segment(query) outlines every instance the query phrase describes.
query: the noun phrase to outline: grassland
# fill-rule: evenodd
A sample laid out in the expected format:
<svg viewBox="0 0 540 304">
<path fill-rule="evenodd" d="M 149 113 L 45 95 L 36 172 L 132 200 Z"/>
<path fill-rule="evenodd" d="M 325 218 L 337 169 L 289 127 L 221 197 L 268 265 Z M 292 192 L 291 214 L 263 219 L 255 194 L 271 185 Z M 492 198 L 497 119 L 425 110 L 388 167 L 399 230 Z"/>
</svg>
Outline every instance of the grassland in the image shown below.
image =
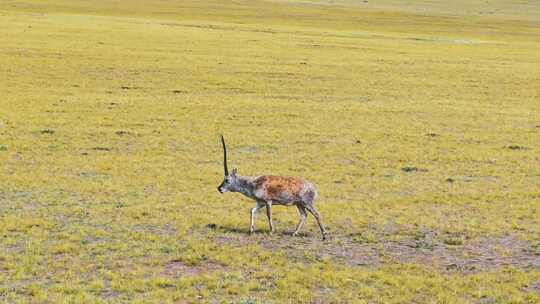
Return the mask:
<svg viewBox="0 0 540 304">
<path fill-rule="evenodd" d="M 540 303 L 540 5 L 533 1 L 407 1 L 354 2 L 350 1 L 44 1 L 0 1 L 0 300 L 9 303 L 183 302 L 224 303 Z M 250 201 L 238 195 L 221 195 L 215 190 L 222 177 L 220 133 L 224 133 L 230 146 L 230 162 L 244 175 L 266 174 L 301 175 L 319 185 L 318 207 L 330 232 L 330 241 L 321 241 L 313 218 L 309 218 L 302 237 L 290 237 L 298 216 L 293 208 L 273 208 L 278 233 L 270 236 L 263 215 L 258 218 L 256 235 L 247 236 Z"/>
</svg>

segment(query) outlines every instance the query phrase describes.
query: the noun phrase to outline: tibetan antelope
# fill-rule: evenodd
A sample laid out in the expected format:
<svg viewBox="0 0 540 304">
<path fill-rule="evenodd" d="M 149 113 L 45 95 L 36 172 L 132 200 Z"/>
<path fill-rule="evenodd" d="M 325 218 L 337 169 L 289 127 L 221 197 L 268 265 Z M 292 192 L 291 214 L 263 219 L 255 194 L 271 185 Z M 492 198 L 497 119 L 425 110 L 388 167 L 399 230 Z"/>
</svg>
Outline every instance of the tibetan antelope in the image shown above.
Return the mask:
<svg viewBox="0 0 540 304">
<path fill-rule="evenodd" d="M 254 222 L 257 211 L 263 207 L 266 207 L 267 215 L 271 233 L 275 231 L 272 219 L 272 206 L 277 205 L 296 206 L 300 214 L 300 220 L 293 234 L 295 237 L 299 232 L 306 220 L 307 212 L 311 213 L 317 221 L 324 241 L 327 233 L 322 223 L 321 216 L 315 208 L 314 204 L 317 194 L 315 186 L 311 183 L 300 178 L 294 177 L 285 177 L 265 175 L 254 177 L 243 176 L 237 175 L 237 168 L 233 169 L 231 174 L 229 174 L 227 163 L 227 154 L 226 145 L 223 136 L 221 136 L 221 142 L 223 147 L 224 157 L 224 180 L 218 187 L 219 193 L 230 192 L 239 192 L 248 197 L 256 201 L 256 206 L 251 209 L 251 219 L 250 233 L 254 232 Z"/>
</svg>

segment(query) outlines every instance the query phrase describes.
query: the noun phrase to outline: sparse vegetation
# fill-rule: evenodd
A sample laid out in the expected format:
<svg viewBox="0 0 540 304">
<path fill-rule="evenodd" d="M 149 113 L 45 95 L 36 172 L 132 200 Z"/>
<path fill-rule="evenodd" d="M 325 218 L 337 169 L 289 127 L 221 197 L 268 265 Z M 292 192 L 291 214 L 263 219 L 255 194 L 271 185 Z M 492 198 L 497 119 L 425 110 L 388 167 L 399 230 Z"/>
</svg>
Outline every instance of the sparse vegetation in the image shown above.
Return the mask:
<svg viewBox="0 0 540 304">
<path fill-rule="evenodd" d="M 220 303 L 540 303 L 540 204 L 540 109 L 538 85 L 540 77 L 540 6 L 536 1 L 409 1 L 317 1 L 131 1 L 32 0 L 0 2 L 0 301 L 10 303 L 191 302 Z M 215 190 L 222 178 L 220 132 L 231 142 L 230 161 L 243 175 L 261 174 L 300 175 L 317 184 L 320 196 L 317 203 L 331 240 L 321 242 L 314 219 L 310 216 L 299 238 L 289 236 L 299 217 L 292 208 L 276 207 L 274 219 L 278 233 L 269 235 L 261 213 L 255 235 L 248 236 L 250 201 L 237 195 L 222 196 Z"/>
</svg>

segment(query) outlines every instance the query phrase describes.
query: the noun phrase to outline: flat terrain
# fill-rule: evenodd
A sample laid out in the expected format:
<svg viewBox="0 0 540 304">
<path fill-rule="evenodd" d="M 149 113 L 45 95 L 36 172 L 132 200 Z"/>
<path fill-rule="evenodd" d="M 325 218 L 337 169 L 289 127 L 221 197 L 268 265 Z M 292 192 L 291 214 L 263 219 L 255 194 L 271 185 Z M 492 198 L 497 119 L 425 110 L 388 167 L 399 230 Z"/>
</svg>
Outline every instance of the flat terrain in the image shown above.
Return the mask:
<svg viewBox="0 0 540 304">
<path fill-rule="evenodd" d="M 540 303 L 540 3 L 536 1 L 227 1 L 140 1 L 24 0 L 0 2 L 0 301 L 10 303 L 118 303 L 123 302 L 168 303 Z M 276 233 L 270 236 L 263 211 L 259 214 L 255 235 L 248 235 L 250 201 L 238 194 L 220 195 L 216 189 L 223 176 L 219 133 L 228 139 L 230 164 L 244 175 L 274 174 L 302 176 L 319 186 L 318 206 L 331 237 L 322 242 L 313 218 L 309 217 L 301 237 L 290 236 L 298 220 L 296 208 L 274 207 Z"/>
</svg>

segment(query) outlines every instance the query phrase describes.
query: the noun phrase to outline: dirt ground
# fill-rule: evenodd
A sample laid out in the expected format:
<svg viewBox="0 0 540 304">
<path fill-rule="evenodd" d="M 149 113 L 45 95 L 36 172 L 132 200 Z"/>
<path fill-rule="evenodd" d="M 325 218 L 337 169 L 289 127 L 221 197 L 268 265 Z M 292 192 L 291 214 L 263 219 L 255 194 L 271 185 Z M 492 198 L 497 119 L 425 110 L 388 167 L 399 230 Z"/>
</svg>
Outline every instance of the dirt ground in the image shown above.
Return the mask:
<svg viewBox="0 0 540 304">
<path fill-rule="evenodd" d="M 251 245 L 256 244 L 274 252 L 284 252 L 289 257 L 298 261 L 308 262 L 312 259 L 320 260 L 329 258 L 335 262 L 353 266 L 376 267 L 383 263 L 393 262 L 404 263 L 418 263 L 435 267 L 438 271 L 449 272 L 474 273 L 494 270 L 509 266 L 525 269 L 540 268 L 540 242 L 528 242 L 511 235 L 499 237 L 483 237 L 462 241 L 458 238 L 442 238 L 440 233 L 433 231 L 427 231 L 421 235 L 396 241 L 385 240 L 373 242 L 362 242 L 349 235 L 333 235 L 327 240 L 323 241 L 316 235 L 308 235 L 304 234 L 298 237 L 292 237 L 290 232 L 279 232 L 272 236 L 264 232 L 257 232 L 250 236 L 246 231 L 210 224 L 206 228 L 226 232 L 213 236 L 218 244 L 229 246 Z"/>
</svg>

